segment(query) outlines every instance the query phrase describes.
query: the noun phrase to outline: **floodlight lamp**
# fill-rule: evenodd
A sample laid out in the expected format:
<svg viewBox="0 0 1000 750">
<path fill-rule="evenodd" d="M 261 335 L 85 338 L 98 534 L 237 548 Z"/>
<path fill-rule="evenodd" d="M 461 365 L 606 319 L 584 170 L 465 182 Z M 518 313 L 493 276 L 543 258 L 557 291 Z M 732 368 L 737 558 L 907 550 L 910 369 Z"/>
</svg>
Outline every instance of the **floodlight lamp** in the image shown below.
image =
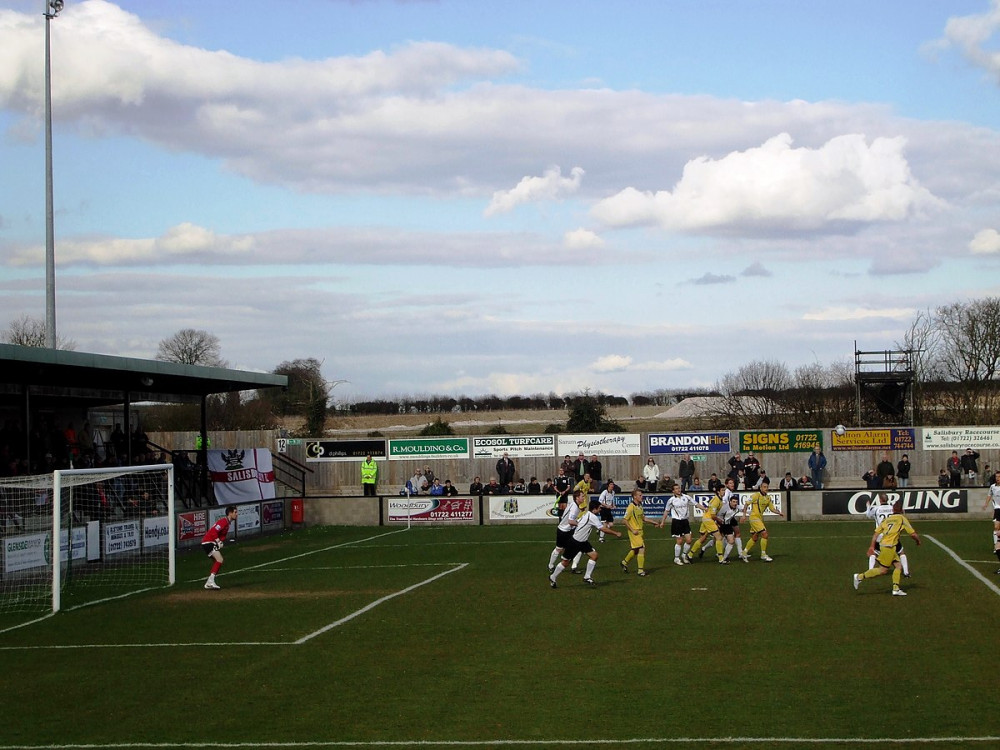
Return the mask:
<svg viewBox="0 0 1000 750">
<path fill-rule="evenodd" d="M 64 4 L 63 0 L 50 0 L 48 4 L 50 11 L 50 16 L 55 16 L 59 14 L 64 8 Z"/>
</svg>

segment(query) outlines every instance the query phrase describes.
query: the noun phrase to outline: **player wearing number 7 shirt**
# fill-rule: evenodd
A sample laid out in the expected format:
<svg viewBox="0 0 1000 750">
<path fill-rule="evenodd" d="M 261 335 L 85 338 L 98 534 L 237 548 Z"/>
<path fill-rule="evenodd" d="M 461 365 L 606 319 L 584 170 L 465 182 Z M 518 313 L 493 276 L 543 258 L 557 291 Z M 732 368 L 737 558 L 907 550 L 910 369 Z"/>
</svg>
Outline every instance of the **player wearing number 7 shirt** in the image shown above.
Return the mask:
<svg viewBox="0 0 1000 750">
<path fill-rule="evenodd" d="M 238 508 L 234 505 L 228 505 L 225 510 L 225 515 L 217 520 L 208 530 L 202 539 L 201 546 L 208 556 L 214 560 L 210 574 L 204 586 L 205 589 L 212 589 L 216 590 L 222 588 L 216 583 L 215 578 L 222 566 L 224 561 L 221 552 L 231 524 L 238 517 Z"/>
</svg>

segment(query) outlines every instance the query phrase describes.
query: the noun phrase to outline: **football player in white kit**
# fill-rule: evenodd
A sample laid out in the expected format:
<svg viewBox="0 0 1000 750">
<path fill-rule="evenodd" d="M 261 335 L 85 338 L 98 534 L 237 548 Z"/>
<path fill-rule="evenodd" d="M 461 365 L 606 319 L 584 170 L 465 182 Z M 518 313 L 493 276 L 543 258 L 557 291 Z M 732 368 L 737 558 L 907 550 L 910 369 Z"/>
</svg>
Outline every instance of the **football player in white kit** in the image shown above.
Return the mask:
<svg viewBox="0 0 1000 750">
<path fill-rule="evenodd" d="M 669 515 L 671 522 L 671 536 L 675 538 L 674 557 L 674 564 L 679 565 L 690 563 L 687 554 L 691 547 L 692 541 L 692 533 L 690 525 L 690 508 L 696 501 L 688 495 L 682 493 L 680 484 L 676 484 L 673 488 L 671 497 L 667 499 L 663 515 L 658 527 L 663 528 Z"/>
<path fill-rule="evenodd" d="M 994 473 L 994 480 L 988 489 L 986 500 L 983 507 L 985 510 L 992 502 L 993 510 L 993 533 L 994 553 L 1000 561 L 1000 472 Z M 1000 568 L 998 568 L 996 574 L 1000 575 Z"/>
<path fill-rule="evenodd" d="M 615 530 L 602 521 L 596 513 L 601 505 L 599 499 L 590 500 L 589 509 L 581 512 L 576 521 L 568 547 L 562 554 L 562 561 L 549 576 L 550 588 L 557 588 L 556 578 L 570 565 L 573 556 L 579 553 L 588 556 L 588 560 L 583 582 L 591 586 L 597 586 L 592 576 L 598 558 L 598 554 L 589 541 L 590 534 L 595 529 L 621 537 L 621 533 Z"/>
<path fill-rule="evenodd" d="M 893 512 L 893 507 L 884 493 L 877 493 L 866 509 L 866 516 L 874 521 L 876 528 Z M 868 550 L 869 564 L 869 569 L 874 569 L 878 555 L 881 537 L 880 536 Z M 903 576 L 909 577 L 908 559 L 900 541 L 897 545 L 897 550 L 902 568 Z"/>
<path fill-rule="evenodd" d="M 581 511 L 582 492 L 577 490 L 572 498 L 565 503 L 557 528 L 556 539 L 556 545 L 550 555 L 548 570 L 552 573 L 566 548 L 568 547 L 572 537 L 572 532 L 577 523 L 577 519 Z"/>
</svg>

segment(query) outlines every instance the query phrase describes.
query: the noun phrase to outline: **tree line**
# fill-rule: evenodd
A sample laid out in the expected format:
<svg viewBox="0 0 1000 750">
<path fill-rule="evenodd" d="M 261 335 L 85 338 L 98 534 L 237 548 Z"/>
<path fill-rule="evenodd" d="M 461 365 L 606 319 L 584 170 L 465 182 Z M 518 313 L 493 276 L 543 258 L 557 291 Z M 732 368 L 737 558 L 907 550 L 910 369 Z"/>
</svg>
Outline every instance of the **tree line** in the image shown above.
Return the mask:
<svg viewBox="0 0 1000 750">
<path fill-rule="evenodd" d="M 322 376 L 322 362 L 312 357 L 280 362 L 271 372 L 288 377 L 288 388 L 215 395 L 208 402 L 209 429 L 274 429 L 284 417 L 303 417 L 307 434 L 320 435 L 330 414 L 367 415 L 419 414 L 436 416 L 443 425 L 448 414 L 511 411 L 565 410 L 583 414 L 583 424 L 594 424 L 597 431 L 613 431 L 621 426 L 606 418 L 607 408 L 631 405 L 669 407 L 691 396 L 705 396 L 699 414 L 690 421 L 704 427 L 754 429 L 855 423 L 857 408 L 855 369 L 849 359 L 824 366 L 818 362 L 793 368 L 778 360 L 755 360 L 725 374 L 710 388 L 692 390 L 663 388 L 623 395 L 596 393 L 465 396 L 436 395 L 384 397 L 336 404 L 331 398 L 332 384 Z M 893 347 L 907 353 L 913 370 L 914 422 L 918 424 L 1000 424 L 1000 296 L 946 305 L 919 313 Z M 159 342 L 156 359 L 186 364 L 225 367 L 220 339 L 209 331 L 183 329 Z M 150 410 L 144 418 L 153 421 L 146 429 L 194 429 L 201 419 L 197 405 L 170 405 Z M 0 336 L 4 342 L 26 346 L 44 346 L 44 322 L 22 314 Z M 76 343 L 60 338 L 57 348 L 74 349 Z"/>
</svg>

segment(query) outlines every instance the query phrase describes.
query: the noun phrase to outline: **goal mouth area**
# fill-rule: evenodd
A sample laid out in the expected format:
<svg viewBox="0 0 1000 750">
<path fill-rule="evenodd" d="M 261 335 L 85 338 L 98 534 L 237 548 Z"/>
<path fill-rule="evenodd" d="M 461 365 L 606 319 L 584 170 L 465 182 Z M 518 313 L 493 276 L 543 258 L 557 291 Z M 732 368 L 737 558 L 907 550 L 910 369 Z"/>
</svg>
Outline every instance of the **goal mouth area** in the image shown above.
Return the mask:
<svg viewBox="0 0 1000 750">
<path fill-rule="evenodd" d="M 61 469 L 48 474 L 0 479 L 0 613 L 58 611 L 65 605 L 75 608 L 174 584 L 177 547 L 174 512 L 173 466 L 167 463 L 125 467 L 104 467 L 89 469 Z"/>
</svg>

